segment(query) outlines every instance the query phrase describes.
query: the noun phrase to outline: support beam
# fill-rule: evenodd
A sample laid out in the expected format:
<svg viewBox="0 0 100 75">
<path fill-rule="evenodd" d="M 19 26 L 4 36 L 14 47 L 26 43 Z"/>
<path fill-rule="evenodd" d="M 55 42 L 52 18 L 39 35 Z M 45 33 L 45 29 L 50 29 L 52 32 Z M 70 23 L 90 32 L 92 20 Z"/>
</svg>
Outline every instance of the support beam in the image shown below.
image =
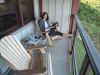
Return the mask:
<svg viewBox="0 0 100 75">
<path fill-rule="evenodd" d="M 90 62 L 88 56 L 86 54 L 82 65 L 80 70 L 80 74 L 78 75 L 85 75 L 89 66 Z"/>
<path fill-rule="evenodd" d="M 17 5 L 16 3 L 16 9 L 17 13 L 16 13 L 18 24 L 23 25 L 24 25 L 24 19 L 22 9 L 21 4 L 21 0 L 16 0 Z"/>
<path fill-rule="evenodd" d="M 33 11 L 32 9 L 33 13 L 32 11 L 33 15 L 32 13 L 33 17 L 34 20 L 34 0 L 32 0 L 32 7 Z"/>
<path fill-rule="evenodd" d="M 69 33 L 72 33 L 72 29 L 73 25 L 72 27 L 73 23 L 74 15 L 77 14 L 78 10 L 78 8 L 80 0 L 73 0 L 72 5 L 72 9 L 70 19 L 70 24 L 69 29 Z"/>
<path fill-rule="evenodd" d="M 39 5 L 40 11 L 40 15 L 42 15 L 42 0 L 39 0 Z"/>
<path fill-rule="evenodd" d="M 72 7 L 70 19 L 69 29 L 69 33 L 72 34 L 73 27 L 74 15 L 77 14 L 78 10 L 78 8 L 80 0 L 73 0 L 72 5 Z M 73 41 L 74 40 L 69 40 L 69 51 L 71 55 L 72 51 L 72 47 L 73 43 L 72 45 Z"/>
<path fill-rule="evenodd" d="M 72 34 L 72 30 L 73 26 L 72 27 L 73 23 L 74 15 L 71 15 L 70 18 L 70 22 L 69 29 L 69 33 Z"/>
</svg>

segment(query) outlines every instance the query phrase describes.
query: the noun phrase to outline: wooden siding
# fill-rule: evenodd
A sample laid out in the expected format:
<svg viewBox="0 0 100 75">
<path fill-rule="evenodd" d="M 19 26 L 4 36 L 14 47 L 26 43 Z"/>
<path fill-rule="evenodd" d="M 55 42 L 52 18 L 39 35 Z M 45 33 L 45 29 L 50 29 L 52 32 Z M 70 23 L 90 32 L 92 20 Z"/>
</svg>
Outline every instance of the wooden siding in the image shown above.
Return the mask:
<svg viewBox="0 0 100 75">
<path fill-rule="evenodd" d="M 70 19 L 72 4 L 72 0 L 43 0 L 43 11 L 47 11 L 49 14 L 50 18 L 50 22 L 54 21 L 58 21 L 60 25 L 60 26 L 59 30 L 65 33 L 68 33 L 69 29 Z"/>
</svg>

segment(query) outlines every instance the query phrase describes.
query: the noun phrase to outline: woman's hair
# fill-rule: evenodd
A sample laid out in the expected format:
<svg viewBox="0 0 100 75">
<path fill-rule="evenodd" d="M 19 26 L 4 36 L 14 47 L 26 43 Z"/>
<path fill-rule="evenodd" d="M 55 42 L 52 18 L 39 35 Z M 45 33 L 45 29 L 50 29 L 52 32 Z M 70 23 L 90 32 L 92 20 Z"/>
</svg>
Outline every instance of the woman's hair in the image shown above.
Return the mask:
<svg viewBox="0 0 100 75">
<path fill-rule="evenodd" d="M 47 15 L 47 19 L 45 20 L 49 20 L 49 17 L 47 12 L 43 12 L 43 14 L 41 16 L 42 20 L 46 14 Z"/>
</svg>

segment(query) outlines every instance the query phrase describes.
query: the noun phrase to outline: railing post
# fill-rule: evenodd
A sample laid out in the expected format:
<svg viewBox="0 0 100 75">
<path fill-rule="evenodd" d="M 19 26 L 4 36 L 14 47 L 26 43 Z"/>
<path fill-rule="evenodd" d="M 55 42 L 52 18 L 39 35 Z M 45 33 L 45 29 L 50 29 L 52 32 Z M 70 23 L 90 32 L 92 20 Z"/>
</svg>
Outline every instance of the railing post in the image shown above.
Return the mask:
<svg viewBox="0 0 100 75">
<path fill-rule="evenodd" d="M 77 34 L 77 25 L 75 19 L 73 19 L 73 30 L 72 28 L 73 39 L 71 40 L 72 42 L 72 59 L 73 65 L 74 75 L 79 75 L 78 71 L 77 60 L 75 50 L 75 43 L 76 39 L 75 41 Z"/>
<path fill-rule="evenodd" d="M 85 75 L 86 73 L 90 62 L 88 57 L 87 54 L 86 54 L 81 67 L 79 75 Z"/>
<path fill-rule="evenodd" d="M 77 25 L 75 19 L 73 19 L 73 25 L 72 29 L 73 27 L 71 35 L 72 33 L 73 35 L 73 40 L 72 38 L 69 42 L 70 46 L 69 48 L 69 52 L 71 55 L 74 45 L 74 43 L 77 31 Z"/>
</svg>

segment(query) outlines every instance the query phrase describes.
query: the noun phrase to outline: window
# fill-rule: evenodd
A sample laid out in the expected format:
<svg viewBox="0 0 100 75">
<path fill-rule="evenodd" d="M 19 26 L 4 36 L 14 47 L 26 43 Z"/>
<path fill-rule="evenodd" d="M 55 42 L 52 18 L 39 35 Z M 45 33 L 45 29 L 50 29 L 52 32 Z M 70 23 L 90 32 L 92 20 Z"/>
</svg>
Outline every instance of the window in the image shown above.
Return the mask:
<svg viewBox="0 0 100 75">
<path fill-rule="evenodd" d="M 5 3 L 5 0 L 0 0 L 0 4 Z"/>
<path fill-rule="evenodd" d="M 14 27 L 17 27 L 18 26 L 17 22 L 16 13 L 16 0 L 0 0 L 0 37 L 5 34 L 8 30 Z"/>
</svg>

